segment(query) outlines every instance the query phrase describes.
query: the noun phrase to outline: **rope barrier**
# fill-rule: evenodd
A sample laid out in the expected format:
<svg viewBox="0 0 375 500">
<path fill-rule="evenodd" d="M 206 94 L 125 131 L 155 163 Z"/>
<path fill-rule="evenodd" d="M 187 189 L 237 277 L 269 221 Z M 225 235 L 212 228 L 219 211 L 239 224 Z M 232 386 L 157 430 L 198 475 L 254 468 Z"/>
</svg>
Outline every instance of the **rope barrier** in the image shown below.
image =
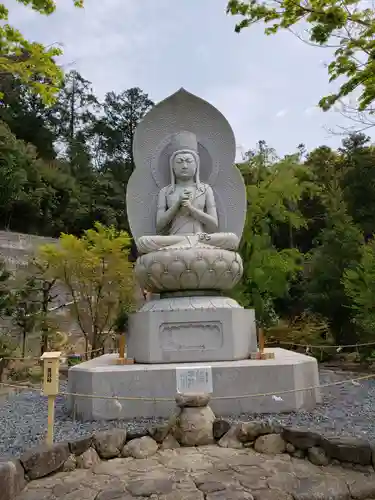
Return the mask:
<svg viewBox="0 0 375 500">
<path fill-rule="evenodd" d="M 349 348 L 355 348 L 364 347 L 375 346 L 375 341 L 371 342 L 354 344 L 340 345 L 318 345 L 302 343 L 298 343 L 291 341 L 288 342 L 284 341 L 266 341 L 267 346 L 275 345 L 294 346 L 301 347 L 307 349 L 317 349 L 321 350 L 328 349 L 339 349 L 341 350 Z M 13 357 L 1 356 L 0 360 L 29 361 L 39 361 L 41 357 Z M 99 348 L 94 350 L 81 353 L 76 353 L 82 356 L 89 355 L 96 352 L 102 351 L 103 348 Z"/>
<path fill-rule="evenodd" d="M 375 346 L 375 341 L 371 342 L 355 344 L 341 345 L 333 345 L 327 344 L 321 345 L 317 345 L 297 343 L 292 341 L 288 342 L 282 341 L 273 341 L 271 342 L 266 342 L 267 345 L 276 345 L 274 344 L 280 345 L 295 346 L 307 348 L 324 349 L 329 349 L 331 348 L 336 349 L 355 348 L 369 346 Z"/>
<path fill-rule="evenodd" d="M 295 389 L 284 390 L 265 393 L 255 393 L 238 396 L 215 396 L 210 399 L 213 400 L 227 400 L 261 397 L 278 396 L 288 394 L 327 388 L 348 384 L 350 383 L 356 385 L 361 381 L 369 380 L 375 377 L 375 373 L 354 378 L 318 385 Z M 95 399 L 126 401 L 175 401 L 175 398 L 148 397 L 112 396 L 92 394 L 74 393 L 64 391 L 57 394 L 57 396 L 70 396 Z M 1 386 L 23 390 L 28 390 L 38 392 L 41 390 L 34 387 L 23 386 L 14 384 L 1 383 L 0 386 Z"/>
<path fill-rule="evenodd" d="M 43 389 L 34 387 L 32 385 L 0 383 L 0 387 L 24 391 L 37 392 L 47 398 L 48 406 L 47 431 L 46 441 L 48 445 L 52 445 L 54 441 L 55 403 L 57 396 L 107 400 L 112 401 L 118 408 L 122 409 L 121 401 L 128 401 L 171 402 L 175 401 L 175 397 L 127 396 L 103 395 L 71 392 L 65 391 L 59 392 L 59 363 L 60 353 L 56 352 L 49 352 L 44 362 L 44 370 Z M 288 389 L 264 393 L 252 393 L 248 394 L 224 396 L 212 396 L 211 400 L 238 400 L 248 398 L 271 397 L 276 401 L 283 401 L 282 395 L 325 389 L 330 387 L 341 386 L 350 383 L 357 386 L 361 386 L 359 382 L 375 378 L 375 373 L 349 379 L 339 380 L 335 382 L 294 389 Z M 8 359 L 21 359 L 26 360 L 41 359 L 29 357 L 27 358 L 5 358 Z M 102 350 L 102 348 L 89 352 L 91 353 Z M 365 345 L 373 345 L 373 343 L 366 343 Z M 283 342 L 283 344 L 291 344 Z"/>
<path fill-rule="evenodd" d="M 0 356 L 0 361 L 2 360 L 21 361 L 40 361 L 40 356 L 38 357 L 12 357 Z M 90 355 L 90 354 L 104 350 L 102 349 L 104 348 L 99 348 L 94 350 L 88 351 L 81 353 L 76 353 L 80 356 L 84 356 L 88 354 Z M 69 354 L 66 355 L 69 356 Z"/>
</svg>

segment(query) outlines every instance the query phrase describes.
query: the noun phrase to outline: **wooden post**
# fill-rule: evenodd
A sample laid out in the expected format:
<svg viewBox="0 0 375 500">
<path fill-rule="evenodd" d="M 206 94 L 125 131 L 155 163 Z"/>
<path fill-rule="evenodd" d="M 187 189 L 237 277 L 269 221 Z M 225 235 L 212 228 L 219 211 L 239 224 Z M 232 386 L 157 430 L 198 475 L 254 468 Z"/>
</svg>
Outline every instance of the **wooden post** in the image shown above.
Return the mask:
<svg viewBox="0 0 375 500">
<path fill-rule="evenodd" d="M 55 399 L 59 392 L 59 376 L 60 352 L 44 352 L 40 359 L 44 362 L 43 392 L 48 398 L 48 409 L 47 432 L 47 438 L 46 440 L 48 445 L 52 445 L 54 440 L 54 428 L 55 406 Z"/>
<path fill-rule="evenodd" d="M 119 338 L 119 357 L 120 359 L 124 359 L 125 357 L 125 334 L 121 334 Z"/>
<path fill-rule="evenodd" d="M 46 440 L 48 445 L 52 445 L 54 441 L 54 431 L 55 409 L 55 402 L 56 396 L 54 395 L 49 395 L 48 398 L 48 413 L 47 434 L 47 440 Z"/>
<path fill-rule="evenodd" d="M 134 359 L 125 357 L 125 344 L 126 346 L 125 337 L 125 333 L 122 333 L 119 337 L 119 357 L 115 359 L 117 360 L 115 362 L 120 365 L 134 364 Z"/>
<path fill-rule="evenodd" d="M 264 349 L 265 345 L 264 334 L 263 328 L 259 328 L 258 332 L 259 340 L 259 351 L 261 354 L 262 356 L 264 353 Z"/>
<path fill-rule="evenodd" d="M 250 359 L 258 360 L 262 360 L 275 359 L 275 354 L 272 352 L 265 352 L 265 339 L 264 332 L 263 328 L 258 328 L 258 351 L 254 353 L 250 353 Z"/>
</svg>

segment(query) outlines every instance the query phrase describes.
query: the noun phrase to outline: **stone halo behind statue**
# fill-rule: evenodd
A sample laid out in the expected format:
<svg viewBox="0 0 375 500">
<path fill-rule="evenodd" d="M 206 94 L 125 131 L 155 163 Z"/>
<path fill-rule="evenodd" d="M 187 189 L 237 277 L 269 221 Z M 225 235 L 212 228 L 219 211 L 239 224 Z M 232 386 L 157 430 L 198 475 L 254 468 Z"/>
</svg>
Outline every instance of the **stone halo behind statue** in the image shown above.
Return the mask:
<svg viewBox="0 0 375 500">
<path fill-rule="evenodd" d="M 171 136 L 180 131 L 190 131 L 196 135 L 198 142 L 198 152 L 201 160 L 200 179 L 213 188 L 218 211 L 219 232 L 232 232 L 241 238 L 246 217 L 246 192 L 241 174 L 234 165 L 236 149 L 234 134 L 227 120 L 216 108 L 202 99 L 180 88 L 180 90 L 159 103 L 148 112 L 136 128 L 133 144 L 133 155 L 136 168 L 130 177 L 127 189 L 127 210 L 131 233 L 135 239 L 145 235 L 157 235 L 155 218 L 158 194 L 161 189 L 170 183 L 169 161 Z"/>
</svg>

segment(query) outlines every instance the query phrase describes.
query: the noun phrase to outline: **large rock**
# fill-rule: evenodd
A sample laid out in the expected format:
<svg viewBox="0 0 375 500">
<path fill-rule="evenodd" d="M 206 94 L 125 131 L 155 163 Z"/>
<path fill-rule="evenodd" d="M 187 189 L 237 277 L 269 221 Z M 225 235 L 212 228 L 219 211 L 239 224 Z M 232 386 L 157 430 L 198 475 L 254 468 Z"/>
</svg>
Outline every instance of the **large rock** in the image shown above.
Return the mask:
<svg viewBox="0 0 375 500">
<path fill-rule="evenodd" d="M 243 444 L 238 438 L 238 424 L 234 424 L 224 436 L 218 441 L 218 445 L 223 448 L 225 448 L 242 449 L 244 445 Z"/>
<path fill-rule="evenodd" d="M 107 459 L 114 458 L 120 456 L 121 452 L 126 441 L 126 429 L 110 429 L 112 430 L 98 432 L 94 433 L 93 438 L 93 443 L 95 448 L 99 455 L 103 459 Z"/>
<path fill-rule="evenodd" d="M 92 435 L 89 435 L 70 442 L 69 443 L 70 452 L 76 456 L 80 455 L 86 451 L 91 447 L 93 438 Z"/>
<path fill-rule="evenodd" d="M 167 436 L 170 430 L 171 425 L 167 424 L 160 424 L 162 425 L 157 425 L 149 428 L 148 431 L 149 435 L 158 443 L 162 443 Z"/>
<path fill-rule="evenodd" d="M 123 448 L 121 454 L 124 457 L 131 457 L 139 459 L 143 459 L 148 458 L 155 454 L 158 449 L 158 445 L 155 440 L 148 436 L 144 436 L 144 437 L 132 440 L 127 443 Z"/>
<path fill-rule="evenodd" d="M 284 453 L 286 450 L 286 444 L 283 438 L 278 434 L 269 434 L 267 435 L 259 436 L 256 440 L 254 444 L 254 448 L 257 452 L 262 453 L 275 455 Z"/>
<path fill-rule="evenodd" d="M 246 443 L 247 442 L 255 441 L 259 436 L 264 435 L 271 434 L 275 433 L 274 429 L 270 424 L 263 422 L 257 422 L 243 422 L 238 425 L 238 439 L 242 442 Z"/>
<path fill-rule="evenodd" d="M 293 455 L 296 451 L 296 449 L 294 445 L 290 443 L 287 443 L 286 446 L 286 452 Z"/>
<path fill-rule="evenodd" d="M 89 449 L 85 451 L 82 455 L 78 456 L 76 460 L 77 464 L 77 467 L 84 469 L 90 469 L 99 463 L 101 462 L 100 458 L 98 454 L 94 448 L 89 448 Z"/>
<path fill-rule="evenodd" d="M 148 435 L 149 434 L 147 430 L 127 430 L 126 433 L 126 441 L 132 441 L 130 440 L 141 438 Z"/>
<path fill-rule="evenodd" d="M 210 400 L 210 395 L 203 393 L 198 393 L 196 394 L 177 394 L 175 399 L 177 406 L 181 408 L 190 407 L 203 407 L 207 406 Z"/>
<path fill-rule="evenodd" d="M 324 466 L 328 465 L 330 461 L 325 452 L 323 448 L 319 447 L 311 447 L 313 448 L 309 448 L 307 454 L 308 458 L 312 464 L 319 466 Z"/>
<path fill-rule="evenodd" d="M 322 439 L 321 446 L 330 458 L 336 459 L 342 462 L 349 462 L 354 464 L 369 465 L 372 463 L 372 450 L 369 442 L 360 439 L 349 437 L 330 437 Z"/>
<path fill-rule="evenodd" d="M 30 449 L 21 455 L 20 460 L 27 475 L 32 480 L 44 477 L 60 469 L 68 458 L 70 454 L 69 446 L 68 443 L 57 443 L 50 446 L 44 445 Z"/>
<path fill-rule="evenodd" d="M 75 470 L 77 465 L 77 459 L 76 455 L 72 454 L 71 454 L 65 462 L 64 462 L 62 470 L 64 472 L 71 472 Z"/>
<path fill-rule="evenodd" d="M 215 420 L 213 424 L 213 433 L 214 439 L 219 440 L 228 432 L 231 427 L 231 423 L 224 419 L 215 419 Z"/>
<path fill-rule="evenodd" d="M 162 443 L 161 442 L 160 449 L 162 450 L 171 449 L 175 449 L 180 448 L 180 445 L 173 435 L 169 434 L 169 436 L 168 434 Z"/>
<path fill-rule="evenodd" d="M 322 437 L 318 433 L 310 431 L 308 429 L 292 428 L 287 427 L 282 429 L 282 436 L 285 441 L 290 443 L 294 445 L 297 449 L 306 450 L 313 447 L 321 445 Z"/>
<path fill-rule="evenodd" d="M 291 455 L 295 458 L 300 458 L 300 459 L 305 457 L 305 452 L 306 452 L 305 450 L 297 449 L 296 449 L 294 453 Z"/>
<path fill-rule="evenodd" d="M 13 500 L 23 489 L 26 485 L 26 481 L 23 467 L 17 459 L 16 461 L 12 461 L 0 462 L 0 500 Z"/>
<path fill-rule="evenodd" d="M 188 407 L 184 409 L 176 420 L 176 424 L 174 432 L 177 440 L 184 446 L 196 446 L 212 444 L 214 442 L 213 433 L 213 423 L 215 420 L 215 416 L 210 407 L 206 406 L 201 408 L 197 407 L 191 408 Z"/>
</svg>

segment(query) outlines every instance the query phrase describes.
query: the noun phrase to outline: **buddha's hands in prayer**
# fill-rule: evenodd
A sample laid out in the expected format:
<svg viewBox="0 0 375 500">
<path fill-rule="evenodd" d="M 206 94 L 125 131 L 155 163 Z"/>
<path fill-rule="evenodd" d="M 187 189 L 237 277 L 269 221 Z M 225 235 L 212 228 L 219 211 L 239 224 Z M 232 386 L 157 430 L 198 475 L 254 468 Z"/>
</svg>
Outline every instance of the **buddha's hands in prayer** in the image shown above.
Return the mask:
<svg viewBox="0 0 375 500">
<path fill-rule="evenodd" d="M 180 199 L 180 206 L 185 208 L 190 209 L 191 205 L 191 192 L 188 190 L 186 190 L 181 194 Z"/>
</svg>

